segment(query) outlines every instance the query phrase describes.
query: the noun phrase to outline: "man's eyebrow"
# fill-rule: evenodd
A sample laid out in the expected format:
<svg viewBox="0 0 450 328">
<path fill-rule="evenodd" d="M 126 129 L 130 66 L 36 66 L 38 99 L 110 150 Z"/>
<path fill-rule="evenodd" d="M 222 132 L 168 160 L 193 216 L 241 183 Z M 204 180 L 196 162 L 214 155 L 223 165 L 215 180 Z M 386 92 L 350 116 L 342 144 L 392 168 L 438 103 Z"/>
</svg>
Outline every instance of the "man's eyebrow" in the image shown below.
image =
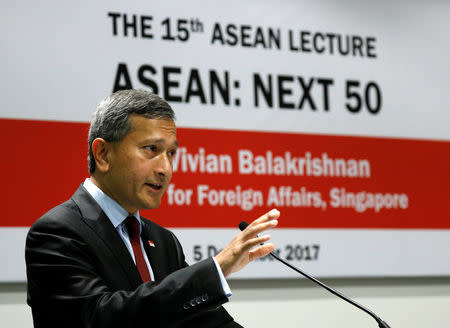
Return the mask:
<svg viewBox="0 0 450 328">
<path fill-rule="evenodd" d="M 165 143 L 166 140 L 162 138 L 159 138 L 155 139 L 148 139 L 144 141 L 147 143 L 157 143 L 162 144 L 160 143 Z M 178 145 L 179 145 L 177 140 L 175 140 L 173 144 L 174 144 L 174 146 L 178 147 Z"/>
</svg>

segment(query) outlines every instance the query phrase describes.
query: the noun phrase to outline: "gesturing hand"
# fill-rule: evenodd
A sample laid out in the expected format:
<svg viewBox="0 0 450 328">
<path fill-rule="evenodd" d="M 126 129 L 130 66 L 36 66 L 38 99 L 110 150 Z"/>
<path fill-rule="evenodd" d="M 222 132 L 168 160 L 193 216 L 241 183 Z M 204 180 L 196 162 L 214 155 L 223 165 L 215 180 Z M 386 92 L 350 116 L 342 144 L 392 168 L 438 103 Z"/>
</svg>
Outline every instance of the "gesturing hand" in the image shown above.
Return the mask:
<svg viewBox="0 0 450 328">
<path fill-rule="evenodd" d="M 274 245 L 270 243 L 254 248 L 256 246 L 269 240 L 270 236 L 255 237 L 265 230 L 275 227 L 278 223 L 277 219 L 280 215 L 280 211 L 273 209 L 252 222 L 246 229 L 235 236 L 231 241 L 215 258 L 222 270 L 225 277 L 228 277 L 231 273 L 239 271 L 250 262 L 258 258 L 265 256 L 274 250 Z"/>
</svg>

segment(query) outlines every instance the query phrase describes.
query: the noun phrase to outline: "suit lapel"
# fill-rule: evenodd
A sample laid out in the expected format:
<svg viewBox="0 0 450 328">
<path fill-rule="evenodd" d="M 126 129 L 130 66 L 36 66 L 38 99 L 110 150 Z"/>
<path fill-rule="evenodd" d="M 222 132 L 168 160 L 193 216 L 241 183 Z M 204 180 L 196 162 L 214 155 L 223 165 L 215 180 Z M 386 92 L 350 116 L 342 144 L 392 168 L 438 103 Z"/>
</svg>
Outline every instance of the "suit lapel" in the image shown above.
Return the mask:
<svg viewBox="0 0 450 328">
<path fill-rule="evenodd" d="M 71 199 L 77 204 L 80 209 L 83 219 L 103 242 L 117 260 L 123 272 L 127 277 L 131 286 L 135 288 L 142 283 L 142 280 L 131 256 L 123 241 L 111 222 L 97 203 L 82 185 L 81 185 Z"/>
<path fill-rule="evenodd" d="M 167 255 L 164 250 L 166 249 L 164 245 L 165 243 L 161 236 L 155 232 L 155 229 L 151 229 L 151 226 L 149 222 L 145 220 L 142 220 L 142 229 L 141 236 L 145 250 L 154 274 L 155 281 L 161 280 L 169 273 L 166 271 L 168 267 L 167 262 Z M 150 246 L 149 241 L 154 242 L 154 247 Z"/>
</svg>

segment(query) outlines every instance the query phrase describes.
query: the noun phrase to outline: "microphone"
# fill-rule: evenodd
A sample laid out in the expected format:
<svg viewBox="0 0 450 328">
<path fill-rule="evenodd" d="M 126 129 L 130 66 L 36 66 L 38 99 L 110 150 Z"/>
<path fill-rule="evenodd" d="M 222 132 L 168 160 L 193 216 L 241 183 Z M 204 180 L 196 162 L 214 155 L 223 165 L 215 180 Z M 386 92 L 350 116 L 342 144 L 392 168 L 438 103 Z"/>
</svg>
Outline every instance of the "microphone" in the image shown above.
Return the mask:
<svg viewBox="0 0 450 328">
<path fill-rule="evenodd" d="M 271 256 L 292 269 L 297 272 L 304 276 L 310 280 L 324 288 L 331 293 L 337 296 L 368 314 L 378 322 L 379 328 L 390 328 L 390 326 L 384 321 L 371 311 L 365 307 L 361 305 L 334 289 L 328 286 L 317 279 L 288 263 L 271 252 L 270 254 Z M 247 222 L 243 221 L 239 224 L 239 228 L 242 232 L 249 225 Z"/>
</svg>

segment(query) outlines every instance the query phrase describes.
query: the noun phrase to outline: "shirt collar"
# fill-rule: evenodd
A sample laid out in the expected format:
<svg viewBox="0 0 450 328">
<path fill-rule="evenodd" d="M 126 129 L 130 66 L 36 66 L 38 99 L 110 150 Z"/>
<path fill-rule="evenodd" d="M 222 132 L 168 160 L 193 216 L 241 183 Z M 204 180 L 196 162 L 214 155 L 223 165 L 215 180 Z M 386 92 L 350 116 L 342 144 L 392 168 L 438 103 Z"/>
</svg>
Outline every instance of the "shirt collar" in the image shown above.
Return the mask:
<svg viewBox="0 0 450 328">
<path fill-rule="evenodd" d="M 99 205 L 111 222 L 116 229 L 119 225 L 123 223 L 124 219 L 129 216 L 129 213 L 119 204 L 114 200 L 107 195 L 88 178 L 84 181 L 83 185 L 89 193 L 95 200 Z M 135 216 L 138 220 L 139 224 L 139 228 L 141 231 L 141 224 L 139 211 L 137 211 L 131 215 Z"/>
</svg>

